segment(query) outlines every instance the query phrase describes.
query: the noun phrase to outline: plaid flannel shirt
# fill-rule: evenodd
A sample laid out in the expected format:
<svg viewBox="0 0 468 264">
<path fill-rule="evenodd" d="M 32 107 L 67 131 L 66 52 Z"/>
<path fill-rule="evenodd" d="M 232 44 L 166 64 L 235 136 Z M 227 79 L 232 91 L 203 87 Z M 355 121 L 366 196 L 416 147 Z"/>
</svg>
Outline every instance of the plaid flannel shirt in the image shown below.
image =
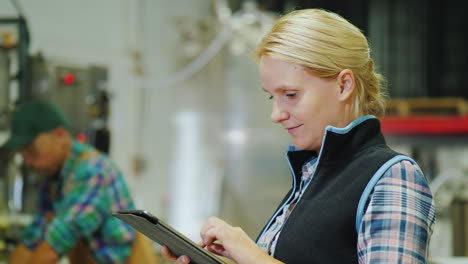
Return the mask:
<svg viewBox="0 0 468 264">
<path fill-rule="evenodd" d="M 427 182 L 419 168 L 408 161 L 401 161 L 387 170 L 375 186 L 365 213 L 358 233 L 357 250 L 359 264 L 382 263 L 427 263 L 428 250 L 430 238 L 433 231 L 432 227 L 435 221 L 435 209 L 432 195 Z M 315 159 L 306 163 L 303 167 L 300 187 L 296 190 L 294 198 L 291 203 L 284 206 L 282 214 L 278 216 L 267 231 L 257 240 L 257 245 L 270 255 L 274 255 L 276 243 L 282 228 L 292 210 L 293 204 L 297 203 L 313 177 L 317 164 Z"/>
<path fill-rule="evenodd" d="M 111 215 L 112 211 L 124 209 L 134 209 L 134 205 L 122 175 L 116 167 L 107 156 L 95 150 L 91 146 L 74 141 L 71 152 L 57 177 L 48 179 L 41 188 L 37 214 L 30 225 L 24 229 L 21 240 L 24 245 L 30 249 L 36 248 L 39 243 L 46 240 L 60 256 L 65 255 L 81 238 L 88 245 L 93 256 L 100 263 L 125 263 L 131 252 L 132 245 L 136 234 L 130 227 Z M 49 221 L 47 215 L 51 211 L 54 215 L 53 219 Z"/>
</svg>

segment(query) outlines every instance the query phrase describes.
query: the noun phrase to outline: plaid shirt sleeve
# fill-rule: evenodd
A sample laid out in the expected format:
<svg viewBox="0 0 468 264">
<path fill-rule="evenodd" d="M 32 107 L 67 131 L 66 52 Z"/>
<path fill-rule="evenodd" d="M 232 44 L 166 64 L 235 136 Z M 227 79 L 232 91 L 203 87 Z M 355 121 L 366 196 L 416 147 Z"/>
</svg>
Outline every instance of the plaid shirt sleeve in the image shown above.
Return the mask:
<svg viewBox="0 0 468 264">
<path fill-rule="evenodd" d="M 368 206 L 363 218 L 358 236 L 358 253 L 359 263 L 403 263 L 407 264 L 416 263 L 427 263 L 428 250 L 430 238 L 433 232 L 432 227 L 435 221 L 435 210 L 433 198 L 427 182 L 419 168 L 407 161 L 403 161 L 394 165 L 384 174 L 375 187 Z"/>
<path fill-rule="evenodd" d="M 45 218 L 43 214 L 38 214 L 40 215 L 35 216 L 32 222 L 22 231 L 21 236 L 21 243 L 29 249 L 33 251 L 44 238 L 44 236 L 46 228 L 46 223 Z"/>
<path fill-rule="evenodd" d="M 87 236 L 97 230 L 111 207 L 111 198 L 106 190 L 109 184 L 107 177 L 104 177 L 105 173 L 99 166 L 84 161 L 77 169 L 74 174 L 73 184 L 62 200 L 61 207 L 68 209 L 60 211 L 48 226 L 45 236 L 46 240 L 57 253 L 61 256 L 67 253 L 76 243 L 79 237 Z"/>
<path fill-rule="evenodd" d="M 40 186 L 40 190 L 38 196 L 38 202 L 37 206 L 38 212 L 34 217 L 32 222 L 27 226 L 22 231 L 20 240 L 22 244 L 24 244 L 27 248 L 31 250 L 35 249 L 38 245 L 44 238 L 46 230 L 47 225 L 46 218 L 46 213 L 51 210 L 51 202 L 45 194 L 46 192 L 46 184 Z"/>
</svg>

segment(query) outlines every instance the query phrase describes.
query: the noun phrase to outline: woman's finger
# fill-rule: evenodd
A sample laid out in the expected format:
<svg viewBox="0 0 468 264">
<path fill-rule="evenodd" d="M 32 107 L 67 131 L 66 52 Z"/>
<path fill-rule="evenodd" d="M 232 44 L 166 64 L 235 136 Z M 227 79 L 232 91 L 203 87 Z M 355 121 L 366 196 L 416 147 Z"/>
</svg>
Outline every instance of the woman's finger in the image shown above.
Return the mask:
<svg viewBox="0 0 468 264">
<path fill-rule="evenodd" d="M 214 243 L 210 245 L 207 248 L 209 251 L 215 253 L 219 255 L 224 255 L 225 251 L 225 249 L 222 245 Z"/>
<path fill-rule="evenodd" d="M 162 246 L 161 249 L 161 253 L 162 257 L 168 260 L 170 260 L 174 261 L 178 258 L 176 256 L 172 254 L 172 253 L 166 246 Z"/>
<path fill-rule="evenodd" d="M 161 253 L 162 257 L 168 260 L 175 261 L 175 264 L 186 264 L 190 263 L 190 258 L 186 256 L 180 256 L 178 259 L 166 246 L 162 246 L 161 249 Z"/>
<path fill-rule="evenodd" d="M 186 264 L 190 263 L 190 258 L 186 256 L 183 256 L 179 257 L 175 263 L 178 264 Z"/>
<path fill-rule="evenodd" d="M 218 218 L 214 217 L 210 217 L 207 221 L 205 225 L 203 227 L 200 233 L 201 238 L 204 245 L 207 246 L 213 243 L 217 240 L 219 240 L 223 233 L 223 229 L 229 228 L 228 227 L 228 226 L 225 222 Z"/>
</svg>

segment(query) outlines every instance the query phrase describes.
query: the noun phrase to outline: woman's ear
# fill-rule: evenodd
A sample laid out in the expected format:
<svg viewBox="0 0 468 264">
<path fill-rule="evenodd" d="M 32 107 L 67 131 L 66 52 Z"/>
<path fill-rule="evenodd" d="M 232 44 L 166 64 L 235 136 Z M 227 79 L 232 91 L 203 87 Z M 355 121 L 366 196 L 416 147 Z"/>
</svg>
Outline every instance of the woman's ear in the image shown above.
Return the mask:
<svg viewBox="0 0 468 264">
<path fill-rule="evenodd" d="M 353 72 L 349 69 L 343 69 L 339 74 L 337 78 L 337 81 L 340 89 L 339 92 L 339 100 L 342 101 L 346 101 L 351 98 L 355 85 L 355 81 Z"/>
</svg>

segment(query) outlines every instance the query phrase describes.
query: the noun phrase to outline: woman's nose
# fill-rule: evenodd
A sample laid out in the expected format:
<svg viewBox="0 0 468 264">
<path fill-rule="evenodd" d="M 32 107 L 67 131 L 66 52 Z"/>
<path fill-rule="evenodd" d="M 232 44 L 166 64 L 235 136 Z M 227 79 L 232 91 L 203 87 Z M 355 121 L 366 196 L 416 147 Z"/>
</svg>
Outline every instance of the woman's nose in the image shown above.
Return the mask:
<svg viewBox="0 0 468 264">
<path fill-rule="evenodd" d="M 289 117 L 289 113 L 286 111 L 275 102 L 273 104 L 272 114 L 271 112 L 271 118 L 272 122 L 276 123 L 280 123 L 283 121 L 288 119 Z"/>
</svg>

